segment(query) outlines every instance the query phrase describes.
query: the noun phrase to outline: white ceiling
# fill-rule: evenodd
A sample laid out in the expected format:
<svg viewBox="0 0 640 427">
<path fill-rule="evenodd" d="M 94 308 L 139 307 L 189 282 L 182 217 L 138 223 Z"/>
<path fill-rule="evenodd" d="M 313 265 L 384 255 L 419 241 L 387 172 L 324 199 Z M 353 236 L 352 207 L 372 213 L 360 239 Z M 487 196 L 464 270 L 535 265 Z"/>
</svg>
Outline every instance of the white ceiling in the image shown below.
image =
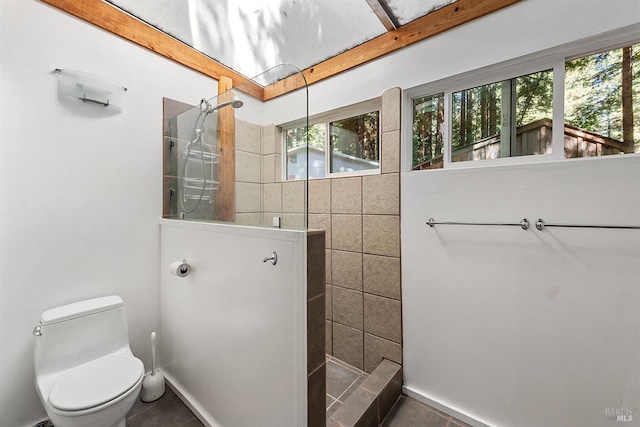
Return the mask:
<svg viewBox="0 0 640 427">
<path fill-rule="evenodd" d="M 112 4 L 185 43 L 222 64 L 245 76 L 252 78 L 273 67 L 283 63 L 291 64 L 301 69 L 310 67 L 385 33 L 387 30 L 366 0 L 128 0 L 107 0 Z M 451 0 L 377 0 L 390 15 L 392 21 L 400 26 L 456 1 Z M 288 76 L 269 73 L 267 78 L 256 81 L 262 86 Z"/>
</svg>

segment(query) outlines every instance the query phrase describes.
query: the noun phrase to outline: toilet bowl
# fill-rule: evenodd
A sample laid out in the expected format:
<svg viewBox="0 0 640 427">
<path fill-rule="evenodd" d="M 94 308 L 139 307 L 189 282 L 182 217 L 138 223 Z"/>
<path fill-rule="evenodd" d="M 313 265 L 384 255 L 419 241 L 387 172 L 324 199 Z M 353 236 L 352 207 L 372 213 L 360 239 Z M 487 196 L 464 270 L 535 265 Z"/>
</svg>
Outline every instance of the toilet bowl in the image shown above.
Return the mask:
<svg viewBox="0 0 640 427">
<path fill-rule="evenodd" d="M 141 361 L 134 356 L 129 348 L 127 328 L 123 302 L 120 297 L 110 296 L 80 302 L 48 310 L 41 315 L 40 324 L 33 330 L 36 337 L 34 364 L 35 368 L 35 384 L 38 395 L 52 423 L 57 427 L 125 427 L 127 413 L 135 402 L 141 389 L 144 373 L 144 367 Z"/>
</svg>

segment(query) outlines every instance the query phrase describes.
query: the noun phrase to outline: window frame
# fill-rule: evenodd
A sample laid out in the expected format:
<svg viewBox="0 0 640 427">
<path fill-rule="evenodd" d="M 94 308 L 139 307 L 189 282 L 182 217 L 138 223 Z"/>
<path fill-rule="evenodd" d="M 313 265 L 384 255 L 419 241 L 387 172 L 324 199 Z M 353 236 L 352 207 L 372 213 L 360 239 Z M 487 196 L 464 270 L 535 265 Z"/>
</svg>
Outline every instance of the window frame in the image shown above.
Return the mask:
<svg viewBox="0 0 640 427">
<path fill-rule="evenodd" d="M 325 177 L 308 177 L 309 180 L 371 175 L 381 174 L 381 163 L 378 168 L 343 172 L 331 172 L 331 154 L 332 152 L 330 144 L 330 123 L 377 111 L 379 119 L 378 126 L 378 152 L 380 152 L 381 134 L 381 123 L 382 105 L 381 98 L 378 97 L 309 117 L 308 126 L 311 127 L 317 124 L 324 124 L 325 130 L 324 158 L 325 160 Z M 279 125 L 282 135 L 281 146 L 283 147 L 282 164 L 282 182 L 293 181 L 299 181 L 302 179 L 287 179 L 287 150 L 286 131 L 288 130 L 307 126 L 307 119 L 299 119 Z"/>
<path fill-rule="evenodd" d="M 430 172 L 437 170 L 457 169 L 528 164 L 561 161 L 583 161 L 594 157 L 565 159 L 564 154 L 564 96 L 565 62 L 601 52 L 640 43 L 640 36 L 637 29 L 627 28 L 605 36 L 599 36 L 550 49 L 441 79 L 405 90 L 403 96 L 402 131 L 403 135 L 401 170 L 415 172 Z M 459 91 L 551 69 L 553 73 L 552 106 L 552 119 L 554 124 L 552 132 L 552 153 L 545 154 L 487 159 L 477 161 L 451 162 L 451 135 L 452 93 Z M 444 142 L 443 168 L 420 171 L 413 171 L 413 101 L 418 98 L 437 94 L 444 93 L 444 123 L 442 135 Z M 639 153 L 630 153 L 623 156 L 639 156 Z"/>
</svg>

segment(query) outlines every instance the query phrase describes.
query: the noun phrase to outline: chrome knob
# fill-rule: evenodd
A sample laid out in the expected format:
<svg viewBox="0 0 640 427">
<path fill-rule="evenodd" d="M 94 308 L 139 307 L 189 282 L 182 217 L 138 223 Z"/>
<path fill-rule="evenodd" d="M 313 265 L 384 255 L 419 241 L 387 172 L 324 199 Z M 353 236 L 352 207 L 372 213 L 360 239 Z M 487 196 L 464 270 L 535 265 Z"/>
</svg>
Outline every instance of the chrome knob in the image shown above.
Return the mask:
<svg viewBox="0 0 640 427">
<path fill-rule="evenodd" d="M 37 337 L 42 336 L 41 327 L 42 326 L 36 326 L 33 330 L 33 335 Z"/>
<path fill-rule="evenodd" d="M 270 257 L 265 257 L 263 260 L 263 262 L 271 261 L 272 265 L 276 265 L 278 257 L 276 251 L 273 251 L 272 256 Z"/>
</svg>

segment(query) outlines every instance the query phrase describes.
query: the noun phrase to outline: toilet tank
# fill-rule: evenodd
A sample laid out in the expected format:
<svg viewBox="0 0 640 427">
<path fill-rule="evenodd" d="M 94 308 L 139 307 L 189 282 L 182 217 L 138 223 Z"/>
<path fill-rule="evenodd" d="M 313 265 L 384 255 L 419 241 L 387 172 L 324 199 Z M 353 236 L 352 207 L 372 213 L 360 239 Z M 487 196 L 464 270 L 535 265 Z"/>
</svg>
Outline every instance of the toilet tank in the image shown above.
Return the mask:
<svg viewBox="0 0 640 427">
<path fill-rule="evenodd" d="M 34 360 L 36 374 L 40 375 L 72 368 L 105 355 L 121 351 L 130 353 L 128 338 L 128 333 L 123 300 L 118 296 L 109 296 L 79 302 L 59 307 L 43 312 L 40 319 L 40 335 L 36 335 Z"/>
</svg>

